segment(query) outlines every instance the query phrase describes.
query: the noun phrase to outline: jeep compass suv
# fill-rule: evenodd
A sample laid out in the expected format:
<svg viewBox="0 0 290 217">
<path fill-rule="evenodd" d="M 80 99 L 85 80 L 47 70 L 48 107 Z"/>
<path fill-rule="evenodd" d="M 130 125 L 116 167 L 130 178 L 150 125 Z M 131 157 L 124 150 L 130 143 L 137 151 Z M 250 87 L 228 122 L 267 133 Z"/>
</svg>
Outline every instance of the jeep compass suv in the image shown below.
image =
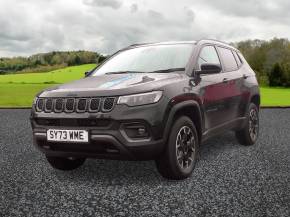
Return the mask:
<svg viewBox="0 0 290 217">
<path fill-rule="evenodd" d="M 190 176 L 196 164 L 200 145 L 206 140 L 229 130 L 234 131 L 238 142 L 243 145 L 253 145 L 258 138 L 260 97 L 258 83 L 254 72 L 238 50 L 224 43 L 212 40 L 199 40 L 201 41 L 170 42 L 143 44 L 135 44 L 117 52 L 96 68 L 86 74 L 85 78 L 45 90 L 38 94 L 34 102 L 31 115 L 34 143 L 45 155 L 52 167 L 63 170 L 72 170 L 83 164 L 86 158 L 97 158 L 135 160 L 155 160 L 158 170 L 162 176 L 172 179 L 183 179 Z"/>
</svg>

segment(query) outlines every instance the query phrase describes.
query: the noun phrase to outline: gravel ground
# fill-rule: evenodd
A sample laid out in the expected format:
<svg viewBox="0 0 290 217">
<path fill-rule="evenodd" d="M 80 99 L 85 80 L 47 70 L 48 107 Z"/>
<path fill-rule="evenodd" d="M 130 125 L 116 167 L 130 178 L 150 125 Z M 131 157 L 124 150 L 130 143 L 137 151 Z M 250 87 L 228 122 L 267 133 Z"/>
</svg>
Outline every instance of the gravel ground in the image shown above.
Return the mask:
<svg viewBox="0 0 290 217">
<path fill-rule="evenodd" d="M 261 113 L 261 121 L 260 137 L 258 143 L 251 147 L 240 146 L 236 141 L 232 133 L 228 133 L 204 144 L 201 151 L 201 158 L 191 178 L 183 181 L 169 181 L 164 179 L 158 174 L 153 161 L 141 162 L 135 162 L 100 160 L 87 160 L 85 164 L 77 170 L 69 172 L 56 171 L 49 166 L 43 155 L 32 146 L 32 135 L 29 120 L 29 110 L 0 110 L 0 216 L 121 216 L 290 216 L 290 110 L 284 109 L 263 109 Z"/>
</svg>

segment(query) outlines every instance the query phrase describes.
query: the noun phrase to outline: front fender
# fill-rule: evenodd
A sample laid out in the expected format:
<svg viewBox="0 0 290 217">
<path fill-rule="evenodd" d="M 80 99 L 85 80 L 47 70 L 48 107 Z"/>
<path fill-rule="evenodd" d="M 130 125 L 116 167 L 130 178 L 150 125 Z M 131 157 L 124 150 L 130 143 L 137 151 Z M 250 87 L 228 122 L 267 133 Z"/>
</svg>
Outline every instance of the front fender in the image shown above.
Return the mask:
<svg viewBox="0 0 290 217">
<path fill-rule="evenodd" d="M 168 109 L 166 113 L 166 117 L 164 119 L 164 129 L 163 140 L 166 141 L 167 141 L 170 131 L 176 117 L 177 113 L 189 107 L 193 107 L 196 109 L 191 112 L 197 111 L 197 113 L 196 115 L 198 116 L 199 120 L 198 126 L 195 127 L 199 128 L 197 130 L 200 137 L 200 140 L 204 128 L 202 111 L 201 110 L 200 103 L 195 100 L 191 99 L 192 100 L 186 100 L 181 102 L 175 103 L 177 102 L 173 99 L 172 99 Z M 196 124 L 197 126 L 197 123 L 195 123 Z"/>
</svg>

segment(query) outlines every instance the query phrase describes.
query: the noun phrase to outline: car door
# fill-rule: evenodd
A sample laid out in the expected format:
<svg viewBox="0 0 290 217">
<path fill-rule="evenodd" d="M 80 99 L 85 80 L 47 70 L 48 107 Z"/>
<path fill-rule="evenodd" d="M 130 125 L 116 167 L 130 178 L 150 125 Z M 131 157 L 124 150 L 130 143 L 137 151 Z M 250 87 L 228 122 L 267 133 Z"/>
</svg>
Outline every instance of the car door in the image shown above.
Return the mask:
<svg viewBox="0 0 290 217">
<path fill-rule="evenodd" d="M 249 85 L 249 81 L 251 84 L 251 80 L 254 79 L 253 83 L 256 83 L 256 79 L 251 72 L 252 70 L 246 62 L 246 61 L 239 52 L 235 51 L 233 51 L 233 52 L 239 68 L 239 72 L 241 77 L 242 82 L 241 91 L 241 99 L 238 114 L 239 117 L 244 117 L 247 110 L 248 103 L 250 99 L 251 93 L 251 86 Z"/>
<path fill-rule="evenodd" d="M 205 122 L 204 126 L 206 132 L 207 131 L 224 123 L 225 119 L 226 111 L 223 105 L 223 101 L 228 93 L 226 92 L 228 83 L 223 80 L 224 77 L 222 73 L 213 74 L 201 75 L 201 81 L 199 84 L 200 94 L 202 102 L 202 108 L 204 112 L 204 118 Z M 196 69 L 200 69 L 201 64 L 206 63 L 210 63 L 222 65 L 215 46 L 211 45 L 206 45 L 201 48 L 197 61 Z"/>
<path fill-rule="evenodd" d="M 229 48 L 217 46 L 217 50 L 221 60 L 223 67 L 222 77 L 224 85 L 223 93 L 223 99 L 221 99 L 221 105 L 225 113 L 223 115 L 223 121 L 229 123 L 233 121 L 239 117 L 240 104 L 242 96 L 243 76 L 239 68 L 237 61 L 234 56 L 233 50 Z"/>
</svg>

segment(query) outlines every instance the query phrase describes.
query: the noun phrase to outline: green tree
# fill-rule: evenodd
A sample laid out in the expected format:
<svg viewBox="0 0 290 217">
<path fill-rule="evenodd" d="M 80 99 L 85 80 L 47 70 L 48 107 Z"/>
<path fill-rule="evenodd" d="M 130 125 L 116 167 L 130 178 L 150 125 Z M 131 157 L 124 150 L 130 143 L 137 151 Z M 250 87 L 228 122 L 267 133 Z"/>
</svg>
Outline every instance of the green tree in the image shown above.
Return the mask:
<svg viewBox="0 0 290 217">
<path fill-rule="evenodd" d="M 283 73 L 282 86 L 286 87 L 290 87 L 290 62 L 283 64 Z"/>
<path fill-rule="evenodd" d="M 284 73 L 282 68 L 279 63 L 275 63 L 271 70 L 269 74 L 269 86 L 281 86 L 283 83 L 283 73 Z"/>
</svg>

